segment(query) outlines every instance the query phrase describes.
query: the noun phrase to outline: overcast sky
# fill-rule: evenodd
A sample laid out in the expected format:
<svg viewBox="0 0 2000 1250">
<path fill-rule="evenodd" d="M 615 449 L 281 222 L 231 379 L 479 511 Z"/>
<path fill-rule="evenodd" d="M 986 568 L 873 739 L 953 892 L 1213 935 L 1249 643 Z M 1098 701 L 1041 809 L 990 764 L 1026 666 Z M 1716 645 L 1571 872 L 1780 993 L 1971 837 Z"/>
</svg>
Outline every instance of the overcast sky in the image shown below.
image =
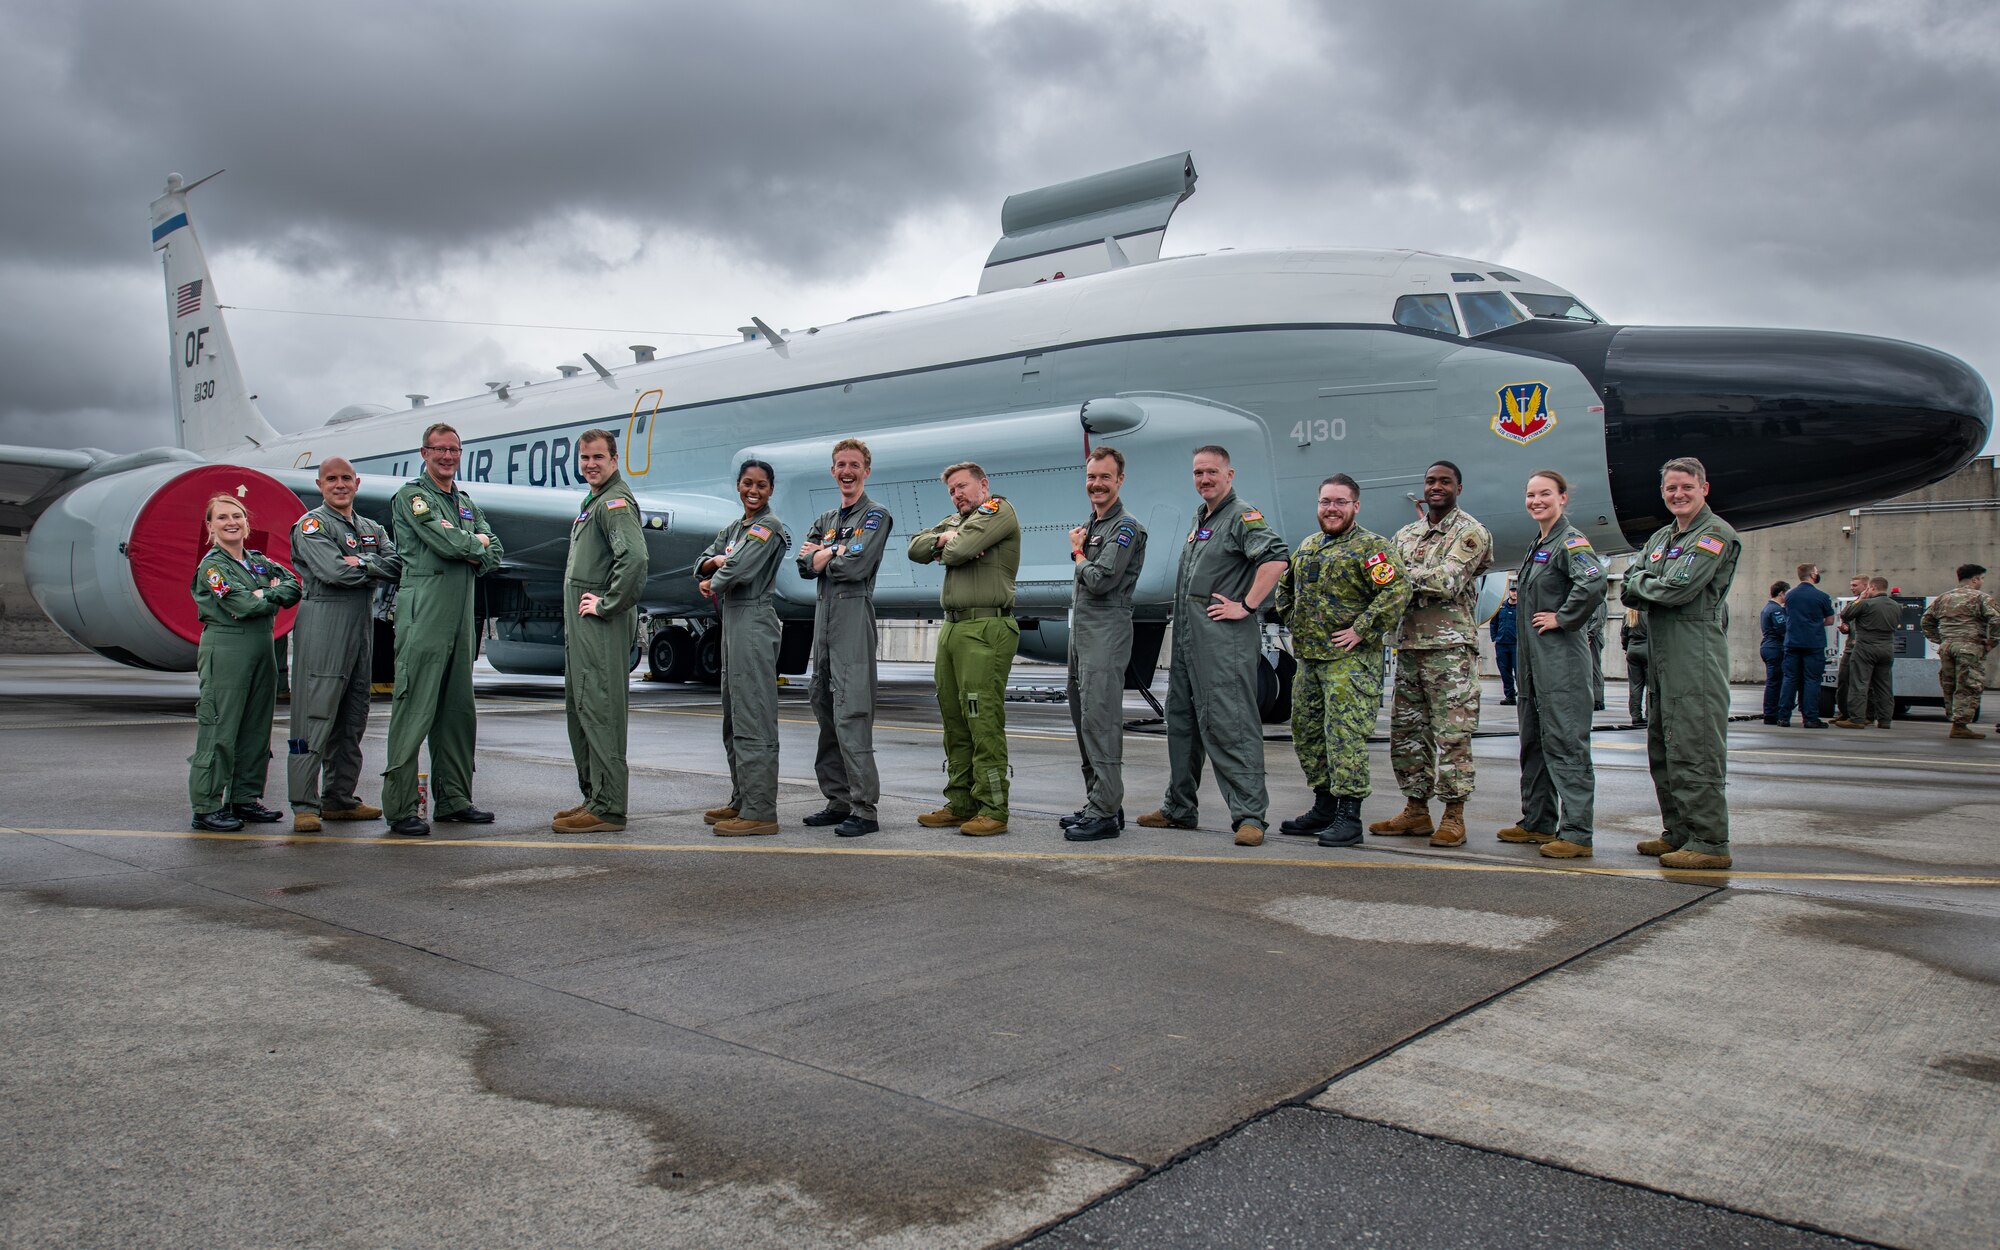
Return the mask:
<svg viewBox="0 0 2000 1250">
<path fill-rule="evenodd" d="M 1614 322 L 1812 327 L 1886 335 L 1945 349 L 2000 377 L 1991 308 L 2000 267 L 2000 165 L 1991 133 L 2000 112 L 2000 4 L 1728 0 L 1423 3 L 1412 0 L 1074 0 L 766 0 L 756 4 L 371 0 L 295 6 L 248 0 L 169 6 L 145 0 L 0 0 L 0 290 L 0 442 L 129 450 L 172 441 L 162 290 L 146 212 L 168 174 L 228 173 L 192 194 L 193 211 L 251 388 L 279 429 L 314 426 L 345 404 L 471 394 L 489 380 L 544 378 L 585 351 L 614 364 L 641 340 L 673 352 L 721 342 L 752 315 L 793 328 L 972 292 L 1006 194 L 1189 148 L 1201 185 L 1168 232 L 1167 253 L 1294 244 L 1419 247 L 1517 266 L 1568 287 Z M 529 330 L 253 312 L 252 308 L 575 327 Z"/>
</svg>

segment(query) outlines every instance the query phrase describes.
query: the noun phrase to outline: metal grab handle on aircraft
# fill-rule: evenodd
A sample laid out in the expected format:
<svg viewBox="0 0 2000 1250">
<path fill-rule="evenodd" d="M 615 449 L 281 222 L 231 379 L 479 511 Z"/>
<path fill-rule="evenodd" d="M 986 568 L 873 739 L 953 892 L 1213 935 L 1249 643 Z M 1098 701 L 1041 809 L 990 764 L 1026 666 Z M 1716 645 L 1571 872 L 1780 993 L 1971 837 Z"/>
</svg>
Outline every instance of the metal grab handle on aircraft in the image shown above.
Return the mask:
<svg viewBox="0 0 2000 1250">
<path fill-rule="evenodd" d="M 651 442 L 660 406 L 665 399 L 662 388 L 652 388 L 642 393 L 635 402 L 628 424 L 622 468 L 627 477 L 643 477 L 650 469 Z M 653 406 L 650 412 L 641 417 L 640 411 L 649 396 L 654 398 Z M 637 438 L 642 432 L 644 437 L 643 446 Z"/>
</svg>

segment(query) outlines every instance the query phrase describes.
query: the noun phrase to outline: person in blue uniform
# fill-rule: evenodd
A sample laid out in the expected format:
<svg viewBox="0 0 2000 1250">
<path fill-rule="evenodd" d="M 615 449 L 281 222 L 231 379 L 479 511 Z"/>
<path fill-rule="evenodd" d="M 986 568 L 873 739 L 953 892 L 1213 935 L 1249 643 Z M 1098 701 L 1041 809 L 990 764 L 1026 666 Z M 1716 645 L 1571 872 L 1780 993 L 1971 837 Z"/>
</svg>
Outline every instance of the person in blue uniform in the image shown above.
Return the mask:
<svg viewBox="0 0 2000 1250">
<path fill-rule="evenodd" d="M 1496 667 L 1502 686 L 1503 696 L 1502 705 L 1517 705 L 1517 693 L 1515 677 L 1516 664 L 1517 628 L 1516 624 L 1518 591 L 1511 583 L 1504 601 L 1489 623 L 1489 633 L 1494 645 Z"/>
<path fill-rule="evenodd" d="M 1779 710 L 1783 681 L 1784 639 L 1786 628 L 1784 598 L 1791 585 L 1781 579 L 1770 584 L 1768 601 L 1759 612 L 1760 656 L 1765 666 L 1766 676 L 1763 707 L 1763 723 L 1774 726 L 1780 723 Z"/>
<path fill-rule="evenodd" d="M 1834 623 L 1835 611 L 1832 599 L 1817 587 L 1820 571 L 1817 565 L 1798 565 L 1799 582 L 1785 595 L 1784 673 L 1777 715 L 1779 725 L 1789 725 L 1792 709 L 1797 706 L 1803 728 L 1814 729 L 1827 727 L 1820 715 L 1820 693 L 1825 664 L 1826 628 Z"/>
</svg>

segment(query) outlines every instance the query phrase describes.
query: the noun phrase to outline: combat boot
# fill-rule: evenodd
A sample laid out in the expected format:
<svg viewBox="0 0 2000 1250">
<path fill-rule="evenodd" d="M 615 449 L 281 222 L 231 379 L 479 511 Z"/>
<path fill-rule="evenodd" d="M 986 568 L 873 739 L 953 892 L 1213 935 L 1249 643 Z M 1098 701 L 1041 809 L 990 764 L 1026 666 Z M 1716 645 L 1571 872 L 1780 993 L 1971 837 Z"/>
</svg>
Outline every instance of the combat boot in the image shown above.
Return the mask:
<svg viewBox="0 0 2000 1250">
<path fill-rule="evenodd" d="M 323 809 L 320 814 L 323 821 L 369 821 L 381 818 L 383 813 L 381 808 L 362 802 L 357 801 L 356 805 L 350 808 L 338 809 Z"/>
<path fill-rule="evenodd" d="M 1425 801 L 1408 797 L 1404 810 L 1396 816 L 1370 824 L 1367 831 L 1382 836 L 1428 836 L 1434 831 Z"/>
<path fill-rule="evenodd" d="M 1435 847 L 1455 847 L 1464 845 L 1466 838 L 1462 802 L 1448 802 L 1429 844 Z"/>
<path fill-rule="evenodd" d="M 1719 870 L 1731 867 L 1732 857 L 1725 855 L 1713 855 L 1685 849 L 1665 853 L 1659 860 L 1663 868 L 1707 870 Z"/>
<path fill-rule="evenodd" d="M 1140 815 L 1137 822 L 1141 827 L 1155 829 L 1193 829 L 1197 827 L 1196 822 L 1178 820 L 1168 816 L 1162 808 Z"/>
<path fill-rule="evenodd" d="M 1963 722 L 1954 722 L 1947 737 L 1955 739 L 1978 739 L 1987 736 L 1984 732 L 1971 729 Z"/>
<path fill-rule="evenodd" d="M 1325 847 L 1349 847 L 1362 843 L 1362 827 L 1360 819 L 1361 798 L 1357 796 L 1338 796 L 1334 799 L 1335 813 L 1328 825 L 1318 835 L 1318 845 Z"/>
<path fill-rule="evenodd" d="M 737 808 L 729 806 L 724 806 L 713 809 L 709 809 L 702 814 L 704 823 L 713 826 L 722 822 L 736 819 L 739 813 Z"/>
<path fill-rule="evenodd" d="M 622 832 L 626 829 L 624 823 L 607 820 L 592 813 L 586 809 L 582 813 L 553 822 L 552 827 L 553 832 L 564 834 L 576 834 L 614 832 Z"/>
<path fill-rule="evenodd" d="M 1845 729 L 1863 729 L 1868 728 L 1867 723 L 1853 720 L 1846 717 L 1836 717 L 1831 723 L 1834 727 Z"/>
<path fill-rule="evenodd" d="M 1496 836 L 1501 842 L 1520 844 L 1544 844 L 1557 840 L 1557 835 L 1530 830 L 1517 823 L 1509 826 L 1498 831 Z"/>
<path fill-rule="evenodd" d="M 296 833 L 316 833 L 321 831 L 321 818 L 317 813 L 302 811 L 298 811 L 293 814 L 292 830 Z"/>
<path fill-rule="evenodd" d="M 581 804 L 556 812 L 552 817 L 552 826 L 584 814 L 588 809 L 586 804 Z"/>
<path fill-rule="evenodd" d="M 1662 856 L 1675 850 L 1673 844 L 1663 837 L 1642 840 L 1635 848 L 1636 852 L 1642 855 L 1654 857 Z"/>
<path fill-rule="evenodd" d="M 1298 817 L 1282 822 L 1279 827 L 1279 833 L 1289 835 L 1313 836 L 1322 833 L 1335 819 L 1337 801 L 1329 789 L 1321 787 L 1314 790 L 1314 802 L 1310 810 Z"/>
<path fill-rule="evenodd" d="M 931 812 L 920 814 L 916 819 L 922 827 L 931 828 L 959 827 L 974 817 L 975 813 L 957 813 L 947 806 Z"/>
<path fill-rule="evenodd" d="M 748 819 L 732 818 L 714 822 L 715 836 L 732 837 L 774 835 L 779 832 L 779 824 L 774 821 L 757 821 Z"/>
<path fill-rule="evenodd" d="M 1540 855 L 1551 858 L 1592 858 L 1594 853 L 1592 846 L 1573 843 L 1564 839 L 1555 839 L 1542 844 L 1539 849 Z"/>
<path fill-rule="evenodd" d="M 1007 820 L 983 816 L 975 816 L 962 822 L 959 826 L 959 831 L 963 836 L 978 837 L 996 836 L 1008 832 Z"/>
<path fill-rule="evenodd" d="M 1236 828 L 1234 841 L 1235 845 L 1249 847 L 1260 846 L 1264 843 L 1265 833 L 1262 824 L 1254 820 L 1245 820 Z"/>
</svg>

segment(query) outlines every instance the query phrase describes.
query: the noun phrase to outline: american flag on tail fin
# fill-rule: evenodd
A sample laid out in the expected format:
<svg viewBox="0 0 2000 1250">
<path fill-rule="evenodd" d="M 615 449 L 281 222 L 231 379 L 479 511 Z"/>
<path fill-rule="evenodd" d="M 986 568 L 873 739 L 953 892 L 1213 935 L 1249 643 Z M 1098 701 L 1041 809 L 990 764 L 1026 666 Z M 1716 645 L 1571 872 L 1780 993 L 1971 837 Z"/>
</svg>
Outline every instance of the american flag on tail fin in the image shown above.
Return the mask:
<svg viewBox="0 0 2000 1250">
<path fill-rule="evenodd" d="M 200 310 L 203 285 L 203 280 L 195 280 L 178 287 L 176 299 L 176 317 L 184 317 Z"/>
</svg>

